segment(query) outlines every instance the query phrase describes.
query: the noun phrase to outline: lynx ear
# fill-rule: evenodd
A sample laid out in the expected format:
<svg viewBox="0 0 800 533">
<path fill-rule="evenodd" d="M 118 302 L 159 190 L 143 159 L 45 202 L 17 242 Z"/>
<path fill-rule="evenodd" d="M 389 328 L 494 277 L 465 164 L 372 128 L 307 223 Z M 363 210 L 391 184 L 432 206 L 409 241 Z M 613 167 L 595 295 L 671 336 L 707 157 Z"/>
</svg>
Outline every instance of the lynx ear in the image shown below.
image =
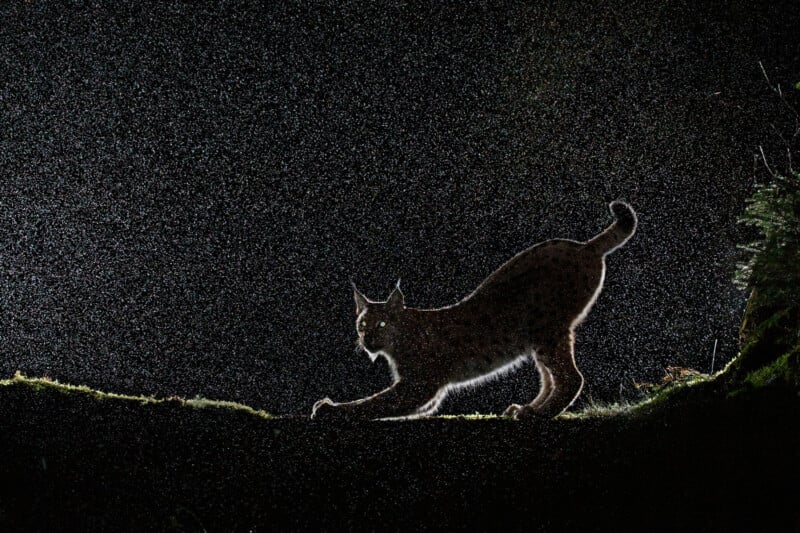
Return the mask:
<svg viewBox="0 0 800 533">
<path fill-rule="evenodd" d="M 364 310 L 369 302 L 369 300 L 356 288 L 355 283 L 351 281 L 352 286 L 354 291 L 354 298 L 356 306 L 355 312 L 357 316 Z"/>
<path fill-rule="evenodd" d="M 390 295 L 386 302 L 390 307 L 401 308 L 404 306 L 404 296 L 400 288 L 400 280 L 398 280 L 396 286 Z"/>
</svg>

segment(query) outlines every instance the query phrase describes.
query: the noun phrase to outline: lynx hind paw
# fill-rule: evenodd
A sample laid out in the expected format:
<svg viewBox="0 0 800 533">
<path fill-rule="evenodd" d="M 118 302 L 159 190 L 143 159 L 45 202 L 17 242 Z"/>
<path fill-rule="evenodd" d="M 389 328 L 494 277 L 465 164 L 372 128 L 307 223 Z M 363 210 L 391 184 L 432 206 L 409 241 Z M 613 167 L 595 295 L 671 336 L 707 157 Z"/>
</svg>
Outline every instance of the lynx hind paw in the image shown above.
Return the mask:
<svg viewBox="0 0 800 533">
<path fill-rule="evenodd" d="M 534 407 L 527 405 L 513 404 L 507 408 L 503 415 L 514 419 L 515 420 L 547 420 L 551 418 Z"/>
</svg>

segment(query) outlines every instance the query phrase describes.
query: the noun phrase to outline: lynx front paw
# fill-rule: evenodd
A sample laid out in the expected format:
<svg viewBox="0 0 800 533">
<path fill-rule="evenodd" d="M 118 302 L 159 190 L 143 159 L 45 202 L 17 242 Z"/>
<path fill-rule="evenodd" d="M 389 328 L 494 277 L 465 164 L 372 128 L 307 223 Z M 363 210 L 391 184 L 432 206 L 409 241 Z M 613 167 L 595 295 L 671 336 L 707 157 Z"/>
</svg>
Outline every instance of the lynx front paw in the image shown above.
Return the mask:
<svg viewBox="0 0 800 533">
<path fill-rule="evenodd" d="M 516 418 L 517 413 L 524 407 L 518 404 L 512 404 L 504 411 L 503 416 L 505 417 Z"/>
<path fill-rule="evenodd" d="M 330 398 L 326 397 L 318 401 L 314 404 L 312 408 L 311 419 L 328 418 L 332 416 L 329 416 L 336 412 L 336 404 Z"/>
</svg>

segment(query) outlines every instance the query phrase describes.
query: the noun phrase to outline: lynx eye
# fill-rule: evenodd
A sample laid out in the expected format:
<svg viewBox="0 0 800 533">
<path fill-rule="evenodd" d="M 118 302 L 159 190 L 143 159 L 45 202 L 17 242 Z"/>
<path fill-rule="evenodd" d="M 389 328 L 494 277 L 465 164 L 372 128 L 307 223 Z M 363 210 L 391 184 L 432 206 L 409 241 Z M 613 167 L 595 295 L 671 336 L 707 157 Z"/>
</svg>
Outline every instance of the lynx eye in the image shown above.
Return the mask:
<svg viewBox="0 0 800 533">
<path fill-rule="evenodd" d="M 366 327 L 367 326 L 367 322 L 364 320 L 361 321 L 361 326 L 364 327 Z"/>
<path fill-rule="evenodd" d="M 379 327 L 383 328 L 384 327 L 386 326 L 386 322 L 382 321 L 379 322 Z"/>
</svg>

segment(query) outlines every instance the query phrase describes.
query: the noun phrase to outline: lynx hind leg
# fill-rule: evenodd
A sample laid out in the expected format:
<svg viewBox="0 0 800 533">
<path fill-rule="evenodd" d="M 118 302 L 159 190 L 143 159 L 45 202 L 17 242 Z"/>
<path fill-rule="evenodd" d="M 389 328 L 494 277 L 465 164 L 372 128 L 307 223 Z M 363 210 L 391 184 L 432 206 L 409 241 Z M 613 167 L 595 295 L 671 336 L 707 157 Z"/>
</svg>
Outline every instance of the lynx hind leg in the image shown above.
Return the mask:
<svg viewBox="0 0 800 533">
<path fill-rule="evenodd" d="M 532 402 L 527 405 L 513 404 L 506 409 L 503 416 L 509 416 L 514 417 L 521 409 L 529 407 L 534 409 L 545 402 L 551 394 L 553 389 L 552 382 L 552 377 L 548 368 L 544 366 L 534 353 L 532 353 L 540 379 L 540 386 L 538 394 Z"/>
<path fill-rule="evenodd" d="M 573 335 L 570 333 L 559 338 L 554 342 L 541 346 L 537 356 L 537 368 L 540 364 L 550 375 L 551 391 L 544 400 L 540 400 L 541 392 L 532 403 L 521 407 L 510 414 L 515 418 L 551 418 L 557 416 L 571 405 L 580 393 L 584 380 L 575 363 L 573 349 L 574 344 Z"/>
<path fill-rule="evenodd" d="M 549 369 L 536 358 L 536 366 L 540 379 L 540 390 L 536 397 L 529 405 L 534 408 L 545 403 L 551 395 L 553 390 L 553 378 Z"/>
</svg>

